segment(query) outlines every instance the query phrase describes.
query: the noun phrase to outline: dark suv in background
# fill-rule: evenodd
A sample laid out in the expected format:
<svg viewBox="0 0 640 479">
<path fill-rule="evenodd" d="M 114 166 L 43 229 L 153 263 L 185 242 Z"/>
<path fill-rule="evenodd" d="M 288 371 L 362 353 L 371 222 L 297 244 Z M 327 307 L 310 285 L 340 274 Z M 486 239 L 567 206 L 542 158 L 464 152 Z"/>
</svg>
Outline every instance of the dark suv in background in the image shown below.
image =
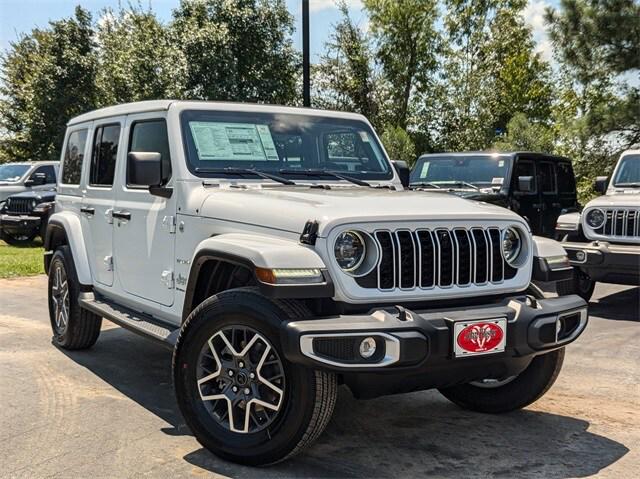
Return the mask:
<svg viewBox="0 0 640 479">
<path fill-rule="evenodd" d="M 575 178 L 570 159 L 562 157 L 530 152 L 489 153 L 485 152 L 464 152 L 462 153 L 446 153 L 426 154 L 419 157 L 411 171 L 410 184 L 412 188 L 436 192 L 453 193 L 469 199 L 487 202 L 511 209 L 526 219 L 535 235 L 553 237 L 557 220 L 560 215 L 580 210 L 577 199 Z"/>
</svg>

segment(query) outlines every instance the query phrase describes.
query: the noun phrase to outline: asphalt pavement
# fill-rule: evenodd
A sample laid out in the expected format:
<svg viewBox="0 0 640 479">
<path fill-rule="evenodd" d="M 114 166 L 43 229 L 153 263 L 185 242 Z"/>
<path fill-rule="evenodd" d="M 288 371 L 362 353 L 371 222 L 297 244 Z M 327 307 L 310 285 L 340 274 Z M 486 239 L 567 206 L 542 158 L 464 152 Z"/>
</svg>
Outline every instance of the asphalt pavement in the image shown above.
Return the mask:
<svg viewBox="0 0 640 479">
<path fill-rule="evenodd" d="M 41 276 L 0 281 L 0 477 L 65 477 L 69 478 L 222 476 L 233 477 L 426 477 L 565 478 L 586 477 L 637 478 L 640 458 L 640 289 L 599 284 L 592 302 L 590 324 L 580 339 L 568 347 L 563 372 L 548 394 L 525 410 L 497 416 L 469 412 L 458 408 L 433 391 L 386 397 L 368 401 L 356 401 L 346 389 L 341 390 L 333 419 L 317 443 L 296 459 L 268 468 L 243 467 L 220 460 L 199 446 L 185 425 L 175 403 L 170 377 L 171 352 L 105 321 L 98 343 L 88 351 L 68 352 L 53 347 L 46 305 L 46 278 Z"/>
</svg>

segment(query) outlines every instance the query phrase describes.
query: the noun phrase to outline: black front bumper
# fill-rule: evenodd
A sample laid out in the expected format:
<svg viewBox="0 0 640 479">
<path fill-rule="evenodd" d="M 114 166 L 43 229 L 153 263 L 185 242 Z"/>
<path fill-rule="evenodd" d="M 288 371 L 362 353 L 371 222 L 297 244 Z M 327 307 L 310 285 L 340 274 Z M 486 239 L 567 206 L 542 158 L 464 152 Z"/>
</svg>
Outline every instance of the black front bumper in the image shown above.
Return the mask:
<svg viewBox="0 0 640 479">
<path fill-rule="evenodd" d="M 38 216 L 24 215 L 18 215 L 2 214 L 0 217 L 0 229 L 4 232 L 14 235 L 28 235 L 35 232 L 38 232 L 41 226 L 42 218 Z"/>
<path fill-rule="evenodd" d="M 517 374 L 526 368 L 534 356 L 565 346 L 575 340 L 585 329 L 587 322 L 587 304 L 576 295 L 540 300 L 521 295 L 505 299 L 497 303 L 465 309 L 449 309 L 422 311 L 407 311 L 393 307 L 373 311 L 365 315 L 348 315 L 329 318 L 287 322 L 283 324 L 282 339 L 285 355 L 290 361 L 318 369 L 325 369 L 340 373 L 344 381 L 358 397 L 373 397 L 386 394 L 454 385 L 487 378 L 503 378 Z M 501 352 L 457 358 L 454 353 L 454 325 L 459 321 L 487 320 L 496 318 L 506 318 L 506 344 Z M 366 336 L 376 340 L 376 354 L 365 361 L 359 353 L 359 345 Z"/>
<path fill-rule="evenodd" d="M 562 243 L 572 265 L 579 268 L 595 281 L 620 284 L 640 285 L 640 245 L 626 244 L 612 244 L 607 242 L 595 241 L 590 243 L 580 243 L 574 242 Z"/>
</svg>

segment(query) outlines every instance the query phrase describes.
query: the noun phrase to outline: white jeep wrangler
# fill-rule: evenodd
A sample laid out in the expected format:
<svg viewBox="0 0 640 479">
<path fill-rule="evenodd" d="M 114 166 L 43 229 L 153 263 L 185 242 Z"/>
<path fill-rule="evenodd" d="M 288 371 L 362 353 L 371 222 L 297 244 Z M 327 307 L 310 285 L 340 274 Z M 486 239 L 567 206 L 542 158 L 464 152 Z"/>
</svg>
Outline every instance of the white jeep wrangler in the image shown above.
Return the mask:
<svg viewBox="0 0 640 479">
<path fill-rule="evenodd" d="M 561 240 L 572 264 L 575 268 L 573 277 L 568 281 L 557 282 L 557 289 L 560 294 L 578 294 L 588 302 L 593 293 L 596 282 L 632 285 L 640 286 L 640 150 L 628 150 L 622 153 L 614 170 L 610 184 L 606 176 L 596 178 L 595 189 L 604 195 L 589 202 L 581 213 L 572 213 L 559 216 L 556 227 L 556 238 Z"/>
<path fill-rule="evenodd" d="M 200 102 L 152 101 L 105 108 L 70 120 L 65 139 L 55 215 L 50 220 L 45 242 L 53 344 L 66 349 L 88 348 L 99 338 L 102 317 L 173 348 L 173 373 L 178 406 L 199 442 L 218 456 L 245 464 L 268 464 L 290 457 L 315 440 L 331 418 L 338 385 L 344 384 L 359 398 L 437 388 L 458 406 L 495 414 L 525 407 L 543 395 L 559 375 L 566 345 L 579 337 L 587 323 L 587 305 L 578 295 L 545 299 L 530 281 L 557 279 L 571 269 L 563 249 L 555 241 L 532 237 L 525 221 L 509 210 L 460 198 L 405 190 L 400 179 L 408 171 L 392 165 L 370 124 L 362 115 L 282 107 Z"/>
</svg>

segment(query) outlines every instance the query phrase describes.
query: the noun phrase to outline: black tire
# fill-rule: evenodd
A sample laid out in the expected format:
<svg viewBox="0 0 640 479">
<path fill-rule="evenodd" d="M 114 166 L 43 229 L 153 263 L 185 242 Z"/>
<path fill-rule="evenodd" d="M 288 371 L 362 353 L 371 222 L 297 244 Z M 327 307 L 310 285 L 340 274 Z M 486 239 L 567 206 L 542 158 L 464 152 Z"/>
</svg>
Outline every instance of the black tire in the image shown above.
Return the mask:
<svg viewBox="0 0 640 479">
<path fill-rule="evenodd" d="M 48 293 L 49 314 L 53 333 L 52 341 L 55 345 L 68 350 L 86 349 L 94 345 L 98 338 L 101 329 L 102 317 L 80 307 L 78 300 L 81 291 L 70 249 L 67 245 L 58 248 L 53 255 L 49 268 Z M 67 309 L 62 318 L 59 310 L 56 306 L 59 299 Z M 60 291 L 64 291 L 64 281 L 66 281 L 66 299 L 64 296 L 58 297 Z"/>
<path fill-rule="evenodd" d="M 559 296 L 563 296 L 576 294 L 583 298 L 585 301 L 589 302 L 593 294 L 595 288 L 596 282 L 591 279 L 583 272 L 579 268 L 574 268 L 572 278 L 565 281 L 561 281 L 556 284 L 556 291 Z"/>
<path fill-rule="evenodd" d="M 218 456 L 231 461 L 247 465 L 264 465 L 278 462 L 297 454 L 317 438 L 330 420 L 334 408 L 337 391 L 337 381 L 334 374 L 314 370 L 288 362 L 282 353 L 278 326 L 282 321 L 306 316 L 308 312 L 301 304 L 290 301 L 273 301 L 261 295 L 254 288 L 239 288 L 218 294 L 207 299 L 192 312 L 184 323 L 174 351 L 173 362 L 174 385 L 178 404 L 185 420 L 200 444 Z M 212 338 L 223 331 L 241 327 L 254 331 L 266 339 L 277 355 L 285 377 L 281 403 L 268 428 L 250 432 L 236 432 L 221 422 L 221 418 L 213 415 L 201 397 L 202 391 L 197 383 L 201 369 L 201 353 Z M 222 372 L 223 367 L 219 361 L 213 373 Z M 225 389 L 218 383 L 218 394 Z"/>
<path fill-rule="evenodd" d="M 533 403 L 545 394 L 556 380 L 562 367 L 565 352 L 563 348 L 535 357 L 526 369 L 517 376 L 493 387 L 482 386 L 472 383 L 440 389 L 441 393 L 448 399 L 459 406 L 474 411 L 486 413 L 504 413 L 523 408 Z"/>
</svg>

